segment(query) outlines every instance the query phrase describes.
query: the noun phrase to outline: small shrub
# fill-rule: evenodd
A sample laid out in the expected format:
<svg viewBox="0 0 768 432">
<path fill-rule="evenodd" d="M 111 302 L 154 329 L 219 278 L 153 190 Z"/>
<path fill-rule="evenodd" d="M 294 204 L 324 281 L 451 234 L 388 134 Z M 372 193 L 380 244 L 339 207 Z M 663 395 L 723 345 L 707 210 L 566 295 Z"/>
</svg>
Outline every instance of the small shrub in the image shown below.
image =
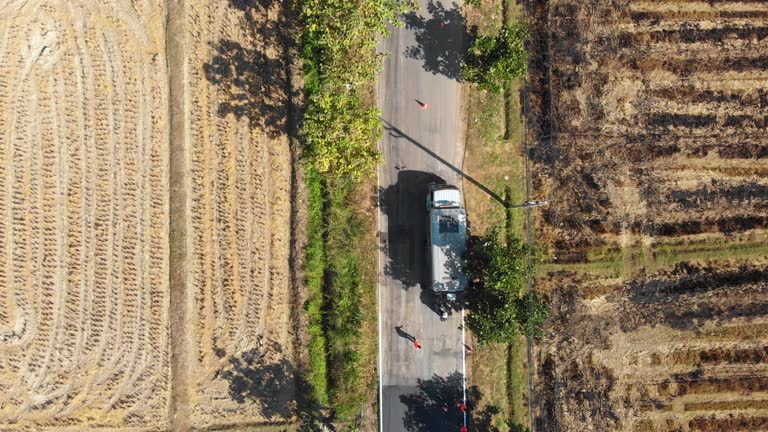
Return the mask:
<svg viewBox="0 0 768 432">
<path fill-rule="evenodd" d="M 504 83 L 516 78 L 524 76 L 527 71 L 527 53 L 525 44 L 529 36 L 527 25 L 523 23 L 517 23 L 503 26 L 497 35 L 487 36 L 480 36 L 475 39 L 466 57 L 463 69 L 463 76 L 466 81 L 478 84 L 480 88 L 498 93 L 503 89 Z"/>
</svg>

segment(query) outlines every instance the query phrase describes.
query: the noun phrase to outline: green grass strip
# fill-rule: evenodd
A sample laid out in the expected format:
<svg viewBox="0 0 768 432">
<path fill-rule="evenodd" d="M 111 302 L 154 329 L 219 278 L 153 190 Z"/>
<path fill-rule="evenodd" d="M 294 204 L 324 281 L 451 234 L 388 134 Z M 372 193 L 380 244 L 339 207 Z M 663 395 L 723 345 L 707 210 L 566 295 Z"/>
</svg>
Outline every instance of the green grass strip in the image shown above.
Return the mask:
<svg viewBox="0 0 768 432">
<path fill-rule="evenodd" d="M 309 294 L 306 306 L 309 322 L 309 333 L 310 337 L 309 350 L 310 361 L 308 375 L 308 381 L 310 385 L 314 401 L 322 405 L 328 405 L 328 386 L 326 352 L 327 345 L 323 323 L 323 309 L 324 297 L 323 292 L 324 278 L 326 266 L 324 232 L 324 197 L 322 179 L 315 170 L 309 169 L 306 178 L 306 182 L 308 189 L 308 237 L 306 253 L 306 283 Z"/>
</svg>

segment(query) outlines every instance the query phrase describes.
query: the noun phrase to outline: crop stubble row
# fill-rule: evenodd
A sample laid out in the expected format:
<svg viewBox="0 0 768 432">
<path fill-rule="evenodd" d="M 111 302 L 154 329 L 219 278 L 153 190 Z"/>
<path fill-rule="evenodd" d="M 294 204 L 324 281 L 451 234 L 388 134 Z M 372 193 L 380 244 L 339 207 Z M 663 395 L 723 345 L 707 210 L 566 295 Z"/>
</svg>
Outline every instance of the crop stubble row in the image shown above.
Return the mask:
<svg viewBox="0 0 768 432">
<path fill-rule="evenodd" d="M 738 235 L 763 237 L 768 226 L 765 173 L 768 168 L 768 126 L 765 115 L 768 91 L 767 10 L 764 2 L 580 1 L 530 1 L 534 47 L 538 48 L 531 62 L 533 147 L 535 188 L 554 200 L 538 222 L 542 237 L 552 252 L 550 265 L 563 262 L 575 263 L 538 280 L 538 287 L 551 295 L 554 313 L 536 350 L 537 430 L 584 430 L 681 431 L 764 430 L 767 413 L 768 387 L 762 378 L 768 371 L 768 343 L 764 331 L 768 307 L 765 266 L 768 258 L 759 254 L 747 260 L 726 258 L 727 249 Z M 723 248 L 723 256 L 705 264 L 676 263 L 672 269 L 652 272 L 643 268 L 620 277 L 592 274 L 578 268 L 597 247 L 625 252 L 616 258 L 625 268 L 638 259 L 653 261 L 657 249 L 671 240 L 683 244 L 709 241 Z"/>
<path fill-rule="evenodd" d="M 187 4 L 187 63 L 207 66 L 188 69 L 187 84 L 190 90 L 190 107 L 188 111 L 190 168 L 189 265 L 195 305 L 190 319 L 195 323 L 195 346 L 192 423 L 200 427 L 212 424 L 280 420 L 291 412 L 287 401 L 294 399 L 291 360 L 292 356 L 288 275 L 290 192 L 290 154 L 285 134 L 272 138 L 262 129 L 257 117 L 263 114 L 250 104 L 233 113 L 221 108 L 241 104 L 244 98 L 266 98 L 272 95 L 234 93 L 232 88 L 216 79 L 232 76 L 248 78 L 245 69 L 256 53 L 279 55 L 253 35 L 249 20 L 266 20 L 266 11 L 260 8 L 245 8 L 244 14 L 224 4 L 200 2 Z M 264 406 L 263 392 L 273 392 L 279 400 L 268 407 Z M 227 51 L 216 50 L 221 45 L 235 48 Z M 206 35 L 217 35 L 218 39 L 204 41 Z M 275 380 L 267 368 L 284 379 Z M 211 76 L 212 70 L 224 76 Z M 255 391 L 247 386 L 263 387 Z"/>
<path fill-rule="evenodd" d="M 0 430 L 81 430 L 85 427 L 164 430 L 171 426 L 168 415 L 172 407 L 169 305 L 169 110 L 164 1 L 112 1 L 96 6 L 90 2 L 36 2 L 2 2 L 0 9 L 0 197 L 0 329 Z M 225 38 L 247 47 L 257 43 L 244 27 L 244 13 L 267 19 L 265 10 L 242 10 L 234 4 L 186 1 L 184 76 L 186 117 L 187 198 L 187 302 L 191 341 L 188 368 L 193 381 L 174 385 L 188 385 L 192 426 L 285 420 L 290 417 L 290 408 L 269 411 L 262 398 L 265 390 L 293 400 L 288 285 L 290 155 L 284 134 L 272 139 L 248 118 L 219 110 L 229 93 L 206 77 L 203 69 L 215 54 L 213 46 Z M 280 365 L 283 379 L 278 387 L 259 371 Z M 245 382 L 263 392 L 237 394 Z"/>
<path fill-rule="evenodd" d="M 166 80 L 151 78 L 164 77 L 162 26 L 160 5 L 146 5 L 146 10 L 127 11 L 116 6 L 98 14 L 79 3 L 64 9 L 51 4 L 4 5 L 2 22 L 0 120 L 3 154 L 0 179 L 4 205 L 0 207 L 0 283 L 3 287 L 0 322 L 0 400 L 2 424 L 44 427 L 89 424 L 137 426 L 164 422 L 168 381 L 167 276 L 167 151 Z"/>
<path fill-rule="evenodd" d="M 555 198 L 555 205 L 545 211 L 544 234 L 559 239 L 558 249 L 586 247 L 606 241 L 621 242 L 621 234 L 659 236 L 766 229 L 768 223 L 765 213 L 765 179 L 758 163 L 753 171 L 743 170 L 737 175 L 723 176 L 714 170 L 736 159 L 763 159 L 768 156 L 766 105 L 768 101 L 768 36 L 765 4 L 758 2 L 728 2 L 729 9 L 739 5 L 739 11 L 756 13 L 748 19 L 721 17 L 699 20 L 697 12 L 729 12 L 717 4 L 690 4 L 670 10 L 672 2 L 599 2 L 591 4 L 555 1 L 546 4 L 548 30 L 537 48 L 547 51 L 551 72 L 534 65 L 533 70 L 550 77 L 551 105 L 542 93 L 532 104 L 549 121 L 534 123 L 543 139 L 534 149 L 534 158 L 552 167 L 551 176 L 539 182 L 544 192 Z M 669 175 L 668 165 L 693 164 L 704 159 L 707 165 Z M 644 13 L 655 12 L 654 19 L 632 15 L 639 3 Z M 575 202 L 580 211 L 570 210 Z M 671 12 L 675 20 L 664 19 Z"/>
<path fill-rule="evenodd" d="M 541 402 L 538 418 L 540 430 L 621 430 L 644 431 L 699 430 L 698 420 L 707 418 L 711 427 L 718 425 L 717 419 L 727 421 L 728 416 L 759 417 L 768 415 L 768 383 L 764 379 L 768 371 L 768 339 L 761 329 L 765 326 L 768 291 L 764 260 L 736 271 L 712 266 L 682 267 L 645 278 L 639 278 L 606 296 L 586 297 L 579 285 L 568 275 L 554 275 L 545 285 L 562 287 L 551 291 L 555 319 L 559 323 L 548 328 L 537 352 L 537 389 Z M 710 284 L 690 283 L 697 278 L 708 278 L 716 281 Z M 728 428 L 722 423 L 719 430 L 740 430 Z M 659 291 L 659 286 L 667 285 L 667 292 Z"/>
</svg>

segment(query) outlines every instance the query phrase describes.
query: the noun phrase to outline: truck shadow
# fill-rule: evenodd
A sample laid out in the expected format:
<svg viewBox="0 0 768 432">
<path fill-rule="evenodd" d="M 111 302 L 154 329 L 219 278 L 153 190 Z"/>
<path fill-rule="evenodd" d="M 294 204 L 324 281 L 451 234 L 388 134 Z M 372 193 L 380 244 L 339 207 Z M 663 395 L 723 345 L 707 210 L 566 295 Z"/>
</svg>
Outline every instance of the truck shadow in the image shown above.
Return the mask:
<svg viewBox="0 0 768 432">
<path fill-rule="evenodd" d="M 397 183 L 379 190 L 379 206 L 388 219 L 387 233 L 382 233 L 380 248 L 387 258 L 384 268 L 385 274 L 400 282 L 403 289 L 407 290 L 418 285 L 425 287 L 429 286 L 429 278 L 427 254 L 428 229 L 427 222 L 426 199 L 429 185 L 433 183 L 446 184 L 444 179 L 432 173 L 412 170 L 403 170 L 398 173 Z"/>
</svg>

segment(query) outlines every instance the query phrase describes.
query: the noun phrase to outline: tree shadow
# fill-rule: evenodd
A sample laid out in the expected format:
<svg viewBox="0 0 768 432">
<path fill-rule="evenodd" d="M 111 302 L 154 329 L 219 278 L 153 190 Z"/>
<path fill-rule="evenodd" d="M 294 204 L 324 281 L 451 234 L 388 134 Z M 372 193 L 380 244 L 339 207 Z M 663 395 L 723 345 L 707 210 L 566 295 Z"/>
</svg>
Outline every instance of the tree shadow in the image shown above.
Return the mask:
<svg viewBox="0 0 768 432">
<path fill-rule="evenodd" d="M 384 273 L 401 282 L 403 289 L 408 289 L 416 286 L 429 287 L 429 277 L 427 256 L 428 228 L 426 201 L 429 185 L 433 183 L 445 184 L 445 180 L 432 173 L 410 170 L 400 170 L 396 184 L 379 190 L 379 206 L 382 212 L 388 216 L 388 230 L 387 237 L 381 247 L 387 258 L 384 268 Z"/>
<path fill-rule="evenodd" d="M 230 0 L 230 7 L 244 12 L 240 25 L 246 37 L 241 41 L 223 39 L 211 44 L 212 58 L 202 66 L 206 79 L 217 86 L 219 98 L 218 112 L 222 117 L 232 114 L 239 118 L 247 118 L 252 126 L 261 128 L 269 137 L 274 138 L 289 132 L 289 103 L 293 95 L 290 77 L 291 62 L 289 53 L 293 51 L 294 42 L 291 36 L 290 13 L 289 7 L 273 0 Z M 267 11 L 272 7 L 271 17 L 267 19 Z"/>
<path fill-rule="evenodd" d="M 476 32 L 474 27 L 468 31 L 465 19 L 458 4 L 453 2 L 448 9 L 441 1 L 430 0 L 427 6 L 427 16 L 423 16 L 417 10 L 404 15 L 405 28 L 414 30 L 416 45 L 406 48 L 405 55 L 409 58 L 423 61 L 424 70 L 436 75 L 440 74 L 450 79 L 461 81 L 461 73 L 462 61 Z"/>
<path fill-rule="evenodd" d="M 467 427 L 473 431 L 486 431 L 497 432 L 498 428 L 493 425 L 493 416 L 501 411 L 493 405 L 486 406 L 480 411 L 472 411 L 482 399 L 482 393 L 477 386 L 468 387 L 465 402 L 463 391 L 463 377 L 461 373 L 455 372 L 445 377 L 436 374 L 430 379 L 417 381 L 417 393 L 400 396 L 400 400 L 406 408 L 403 424 L 408 431 L 458 431 L 464 423 L 464 415 L 458 406 L 462 402 L 466 403 Z"/>
<path fill-rule="evenodd" d="M 251 401 L 259 404 L 263 416 L 267 418 L 275 417 L 288 418 L 297 410 L 295 400 L 298 381 L 298 374 L 292 363 L 284 358 L 280 346 L 276 343 L 263 345 L 241 352 L 230 357 L 228 363 L 218 371 L 217 376 L 228 382 L 230 398 L 240 404 Z"/>
</svg>

